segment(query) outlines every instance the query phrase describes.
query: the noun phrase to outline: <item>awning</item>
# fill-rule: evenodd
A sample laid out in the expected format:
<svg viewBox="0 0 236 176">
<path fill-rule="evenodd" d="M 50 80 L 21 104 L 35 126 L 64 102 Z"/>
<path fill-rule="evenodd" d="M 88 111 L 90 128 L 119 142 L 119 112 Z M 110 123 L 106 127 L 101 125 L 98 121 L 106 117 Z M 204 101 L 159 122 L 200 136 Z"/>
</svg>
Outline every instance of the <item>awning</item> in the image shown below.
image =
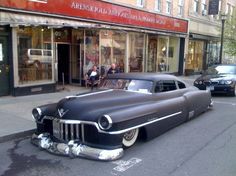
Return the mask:
<svg viewBox="0 0 236 176">
<path fill-rule="evenodd" d="M 156 34 L 165 35 L 167 36 L 186 37 L 187 34 L 182 34 L 170 32 L 158 31 L 151 29 L 140 29 L 136 27 L 130 27 L 119 25 L 114 25 L 98 23 L 97 21 L 84 21 L 77 19 L 69 19 L 70 17 L 53 16 L 53 17 L 46 16 L 39 14 L 36 15 L 34 14 L 19 13 L 13 12 L 0 11 L 0 25 L 10 25 L 11 27 L 26 26 L 47 26 L 50 28 L 56 28 L 71 27 L 76 29 L 79 28 L 110 29 L 118 30 L 125 33 L 128 31 L 139 32 L 143 33 Z"/>
<path fill-rule="evenodd" d="M 84 27 L 88 28 L 93 27 L 97 26 L 96 25 L 95 23 L 90 23 L 72 20 L 69 20 L 60 18 L 56 18 L 41 16 L 32 15 L 24 14 L 13 13 L 5 12 L 0 12 L 0 25 L 10 25 L 11 27 L 24 26 L 46 26 L 54 28 L 71 27 L 75 28 Z"/>
</svg>

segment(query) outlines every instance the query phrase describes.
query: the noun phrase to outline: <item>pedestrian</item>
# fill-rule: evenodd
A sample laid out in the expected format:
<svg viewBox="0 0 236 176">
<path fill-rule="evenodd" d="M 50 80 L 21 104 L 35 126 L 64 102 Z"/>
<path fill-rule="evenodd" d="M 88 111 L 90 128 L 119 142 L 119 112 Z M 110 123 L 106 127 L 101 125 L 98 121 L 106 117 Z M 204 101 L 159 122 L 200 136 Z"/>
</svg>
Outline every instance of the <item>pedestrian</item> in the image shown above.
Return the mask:
<svg viewBox="0 0 236 176">
<path fill-rule="evenodd" d="M 97 86 L 99 82 L 99 78 L 100 76 L 96 65 L 95 65 L 91 68 L 93 69 L 91 69 L 87 72 L 88 80 L 88 84 L 92 85 L 91 86 L 91 90 L 93 90 L 94 86 Z"/>
<path fill-rule="evenodd" d="M 107 75 L 110 74 L 120 73 L 120 70 L 117 68 L 115 63 L 112 63 L 110 68 L 109 69 L 107 73 Z"/>
</svg>

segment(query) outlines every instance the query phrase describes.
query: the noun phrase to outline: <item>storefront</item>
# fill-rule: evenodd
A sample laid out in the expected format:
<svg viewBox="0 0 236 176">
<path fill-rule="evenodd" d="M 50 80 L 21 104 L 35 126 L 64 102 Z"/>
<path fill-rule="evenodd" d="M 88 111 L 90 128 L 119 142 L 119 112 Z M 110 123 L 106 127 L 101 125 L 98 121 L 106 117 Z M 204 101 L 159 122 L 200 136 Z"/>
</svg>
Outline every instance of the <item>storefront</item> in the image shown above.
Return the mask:
<svg viewBox="0 0 236 176">
<path fill-rule="evenodd" d="M 55 92 L 57 83 L 76 83 L 83 84 L 84 77 L 88 70 L 95 64 L 99 67 L 101 74 L 105 76 L 107 71 L 112 63 L 116 63 L 121 72 L 153 72 L 182 73 L 182 67 L 184 60 L 184 44 L 188 29 L 188 21 L 156 14 L 106 2 L 90 0 L 58 2 L 56 9 L 52 0 L 36 1 L 25 0 L 19 4 L 17 0 L 6 0 L 0 7 L 4 11 L 0 12 L 1 22 L 0 24 L 10 26 L 12 30 L 12 66 L 14 69 L 14 95 L 19 95 L 32 94 L 46 92 Z M 46 13 L 50 10 L 51 14 Z"/>
<path fill-rule="evenodd" d="M 219 43 L 219 39 L 215 37 L 196 34 L 194 34 L 190 33 L 190 38 L 188 44 L 188 52 L 186 61 L 185 66 L 185 73 L 186 75 L 193 74 L 197 74 L 204 70 L 205 70 L 210 66 L 219 63 L 219 51 L 220 47 Z"/>
<path fill-rule="evenodd" d="M 12 64 L 9 58 L 11 57 L 11 52 L 10 54 L 11 46 L 10 48 L 11 44 L 10 39 L 11 38 L 10 34 L 11 30 L 9 27 L 4 26 L 0 26 L 0 96 L 9 95 L 11 92 L 12 87 L 13 83 L 12 84 L 13 76 L 13 70 L 11 66 Z"/>
</svg>

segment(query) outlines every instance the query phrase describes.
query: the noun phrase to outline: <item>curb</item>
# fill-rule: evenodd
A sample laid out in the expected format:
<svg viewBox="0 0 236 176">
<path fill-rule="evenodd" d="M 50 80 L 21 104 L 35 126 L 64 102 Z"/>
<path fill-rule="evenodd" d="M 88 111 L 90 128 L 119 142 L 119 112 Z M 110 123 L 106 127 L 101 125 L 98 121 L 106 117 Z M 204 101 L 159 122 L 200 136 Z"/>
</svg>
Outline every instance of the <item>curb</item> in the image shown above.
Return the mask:
<svg viewBox="0 0 236 176">
<path fill-rule="evenodd" d="M 0 137 L 0 143 L 8 142 L 8 141 L 17 139 L 26 137 L 30 136 L 34 133 L 36 129 L 31 129 L 29 130 L 28 130 L 21 132 L 8 135 Z"/>
</svg>

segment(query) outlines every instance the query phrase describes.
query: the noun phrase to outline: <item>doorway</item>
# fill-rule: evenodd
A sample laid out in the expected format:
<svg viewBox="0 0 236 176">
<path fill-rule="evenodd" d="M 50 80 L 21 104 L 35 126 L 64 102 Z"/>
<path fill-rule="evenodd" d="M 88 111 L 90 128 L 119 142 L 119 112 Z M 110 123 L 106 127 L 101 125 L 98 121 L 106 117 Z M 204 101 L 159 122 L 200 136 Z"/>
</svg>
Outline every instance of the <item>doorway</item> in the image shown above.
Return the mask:
<svg viewBox="0 0 236 176">
<path fill-rule="evenodd" d="M 59 83 L 63 83 L 63 80 L 65 84 L 69 84 L 70 82 L 70 63 L 70 45 L 68 44 L 58 44 L 57 47 L 58 70 L 58 81 Z"/>
<path fill-rule="evenodd" d="M 10 76 L 9 71 L 9 62 L 7 53 L 7 37 L 4 37 L 0 36 L 0 96 L 7 95 L 9 95 L 10 85 L 9 80 Z"/>
</svg>

